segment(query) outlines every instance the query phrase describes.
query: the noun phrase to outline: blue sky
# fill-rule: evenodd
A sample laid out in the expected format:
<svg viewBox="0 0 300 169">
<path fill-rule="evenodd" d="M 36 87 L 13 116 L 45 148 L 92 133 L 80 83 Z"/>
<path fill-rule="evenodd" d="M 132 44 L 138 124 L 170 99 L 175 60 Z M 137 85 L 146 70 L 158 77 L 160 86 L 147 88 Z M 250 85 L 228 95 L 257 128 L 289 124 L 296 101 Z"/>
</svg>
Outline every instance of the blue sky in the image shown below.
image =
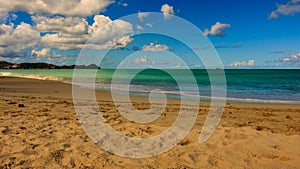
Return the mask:
<svg viewBox="0 0 300 169">
<path fill-rule="evenodd" d="M 93 0 L 63 1 L 55 0 L 51 2 L 40 0 L 33 0 L 31 5 L 25 1 L 18 0 L 14 1 L 4 0 L 1 5 L 0 10 L 0 59 L 12 62 L 45 62 L 57 64 L 74 64 L 82 48 L 93 48 L 93 51 L 83 52 L 89 54 L 86 64 L 96 62 L 99 52 L 103 54 L 106 49 L 113 48 L 109 54 L 101 63 L 102 68 L 120 62 L 127 50 L 133 51 L 131 59 L 122 65 L 142 67 L 153 66 L 159 64 L 169 68 L 180 67 L 180 63 L 174 60 L 172 52 L 181 50 L 182 52 L 177 52 L 181 59 L 185 60 L 191 68 L 201 68 L 201 64 L 196 63 L 192 64 L 194 60 L 187 60 L 193 53 L 183 50 L 183 46 L 169 38 L 162 36 L 133 36 L 139 31 L 143 32 L 144 29 L 155 29 L 155 22 L 146 23 L 146 18 L 152 16 L 145 12 L 158 12 L 165 17 L 163 21 L 167 22 L 178 17 L 183 18 L 194 25 L 203 32 L 203 36 L 207 36 L 217 51 L 222 62 L 226 68 L 300 68 L 300 0 L 289 0 L 267 1 L 256 0 L 250 1 L 227 0 L 193 1 L 163 0 L 123 0 L 119 1 L 105 0 Z M 146 14 L 142 19 L 136 17 L 137 21 L 133 23 L 121 17 L 135 13 Z M 84 46 L 86 41 L 96 33 L 97 37 L 89 47 Z M 201 46 L 201 42 L 195 42 L 197 48 L 204 50 L 207 46 Z M 173 29 L 188 30 L 179 26 Z M 103 23 L 110 25 L 102 28 Z"/>
</svg>

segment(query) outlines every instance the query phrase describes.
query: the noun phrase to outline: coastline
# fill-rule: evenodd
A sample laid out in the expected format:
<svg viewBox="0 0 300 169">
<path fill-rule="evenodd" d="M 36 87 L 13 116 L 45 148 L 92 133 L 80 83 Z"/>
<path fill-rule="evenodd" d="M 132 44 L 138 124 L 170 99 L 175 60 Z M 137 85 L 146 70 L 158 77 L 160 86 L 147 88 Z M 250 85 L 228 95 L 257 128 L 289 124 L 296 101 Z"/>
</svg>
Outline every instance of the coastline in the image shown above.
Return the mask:
<svg viewBox="0 0 300 169">
<path fill-rule="evenodd" d="M 0 157 L 0 166 L 46 168 L 73 168 L 85 167 L 104 168 L 152 168 L 231 168 L 239 166 L 243 168 L 249 167 L 260 168 L 270 167 L 279 168 L 297 168 L 300 158 L 299 150 L 300 134 L 300 105 L 294 104 L 266 104 L 244 103 L 226 103 L 224 113 L 220 123 L 212 137 L 204 144 L 198 144 L 198 138 L 209 108 L 209 102 L 200 102 L 201 110 L 198 115 L 196 122 L 190 134 L 185 138 L 183 142 L 170 150 L 158 156 L 144 159 L 132 159 L 120 157 L 107 152 L 98 147 L 85 133 L 77 120 L 72 101 L 72 85 L 57 81 L 28 79 L 11 77 L 0 77 L 0 84 L 1 128 L 0 139 L 1 144 Z M 168 106 L 164 117 L 157 120 L 152 124 L 133 124 L 116 113 L 109 91 L 96 91 L 97 100 L 107 118 L 107 122 L 120 132 L 131 137 L 148 136 L 157 134 L 169 127 L 176 118 L 179 104 L 177 100 L 168 100 Z M 149 108 L 148 98 L 130 96 L 136 108 L 141 109 Z M 18 107 L 22 103 L 25 107 Z"/>
<path fill-rule="evenodd" d="M 56 81 L 69 84 L 72 84 L 73 70 L 69 69 L 56 69 L 54 73 L 52 69 L 33 69 L 34 73 L 31 69 L 25 69 L 26 73 L 25 74 L 23 69 L 19 70 L 14 70 L 11 72 L 8 68 L 8 71 L 3 69 L 0 72 L 0 77 L 28 79 L 39 80 L 52 81 Z M 243 96 L 231 96 L 230 98 L 228 91 L 227 92 L 226 102 L 235 103 L 258 104 L 300 104 L 300 100 L 296 100 L 300 96 L 296 94 L 292 100 L 290 95 L 288 98 L 290 99 L 259 98 L 247 95 Z M 211 94 L 206 93 L 206 95 L 200 92 L 200 97 L 191 93 L 186 93 L 185 91 L 181 92 L 176 90 L 176 91 L 163 90 L 163 93 L 166 94 L 169 99 L 173 100 L 177 100 L 184 99 L 193 101 L 194 100 L 201 100 L 201 102 L 207 102 L 213 99 L 216 101 L 224 99 L 222 98 L 208 96 Z M 130 84 L 134 86 L 131 90 L 129 94 L 134 97 L 139 97 L 141 98 L 148 97 L 148 89 L 146 90 L 140 89 L 139 85 Z M 110 85 L 105 84 L 105 80 L 109 80 L 104 78 L 99 81 L 100 82 L 95 81 L 95 91 L 110 91 Z M 68 75 L 64 74 L 65 71 L 68 71 Z M 148 86 L 143 83 L 142 87 L 144 84 L 147 89 Z M 43 72 L 36 73 L 37 70 Z M 284 93 L 280 93 L 276 95 L 278 96 Z M 233 69 L 224 69 L 227 70 L 235 70 Z M 104 71 L 112 71 L 110 70 L 101 70 Z M 121 90 L 120 93 L 125 92 Z M 267 94 L 263 94 L 266 96 Z M 178 96 L 182 96 L 181 98 Z M 200 85 L 202 84 L 197 84 Z M 90 87 L 85 87 L 88 88 Z"/>
</svg>

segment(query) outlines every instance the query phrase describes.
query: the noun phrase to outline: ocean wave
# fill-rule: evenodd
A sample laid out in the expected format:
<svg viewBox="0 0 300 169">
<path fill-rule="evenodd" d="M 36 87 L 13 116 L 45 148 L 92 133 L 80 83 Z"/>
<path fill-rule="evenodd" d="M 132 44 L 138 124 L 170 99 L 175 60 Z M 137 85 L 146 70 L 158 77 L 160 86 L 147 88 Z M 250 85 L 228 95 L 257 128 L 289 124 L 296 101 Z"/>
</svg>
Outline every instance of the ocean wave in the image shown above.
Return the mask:
<svg viewBox="0 0 300 169">
<path fill-rule="evenodd" d="M 62 81 L 63 79 L 63 78 L 55 76 L 44 76 L 32 74 L 26 75 L 19 74 L 15 73 L 7 72 L 0 72 L 0 76 L 5 77 L 11 77 L 26 78 L 30 79 L 43 80 L 59 81 Z"/>
<path fill-rule="evenodd" d="M 151 92 L 156 93 L 162 93 L 172 99 L 194 100 L 207 101 L 221 102 L 225 101 L 227 102 L 246 103 L 251 103 L 272 104 L 270 103 L 279 104 L 300 104 L 300 101 L 286 100 L 266 100 L 250 98 L 244 98 L 224 97 L 216 97 L 200 95 L 196 95 L 178 91 L 155 91 L 155 90 L 148 92 L 150 91 L 136 90 L 131 90 L 130 93 L 131 95 L 142 96 L 149 96 L 147 95 Z M 127 92 L 120 90 L 114 90 L 114 92 L 117 92 L 121 94 L 127 93 Z M 155 95 L 158 96 L 160 95 Z"/>
</svg>

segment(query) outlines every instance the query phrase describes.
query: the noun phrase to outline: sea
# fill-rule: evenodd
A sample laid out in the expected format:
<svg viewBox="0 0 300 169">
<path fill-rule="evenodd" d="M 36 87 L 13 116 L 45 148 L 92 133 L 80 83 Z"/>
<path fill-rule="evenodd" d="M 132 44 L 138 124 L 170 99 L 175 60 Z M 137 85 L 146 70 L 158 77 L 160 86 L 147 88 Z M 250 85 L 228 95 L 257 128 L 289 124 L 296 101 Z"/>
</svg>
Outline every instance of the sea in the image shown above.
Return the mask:
<svg viewBox="0 0 300 169">
<path fill-rule="evenodd" d="M 111 90 L 122 93 L 122 90 L 127 90 L 126 85 L 130 85 L 129 91 L 130 95 L 141 96 L 147 97 L 151 91 L 158 91 L 163 93 L 169 98 L 178 99 L 182 99 L 181 95 L 192 96 L 187 98 L 198 98 L 201 100 L 209 101 L 212 97 L 212 89 L 219 89 L 226 93 L 226 101 L 231 102 L 271 103 L 281 103 L 300 104 L 300 69 L 234 69 L 216 70 L 194 69 L 190 70 L 180 69 L 164 70 L 152 69 L 136 70 L 126 69 L 117 71 L 113 69 L 101 69 L 97 70 L 81 70 L 79 76 L 77 72 L 76 78 L 83 79 L 90 78 L 91 73 L 95 72 L 93 76 L 95 82 L 93 86 L 89 84 L 80 83 L 83 87 L 94 87 L 97 90 Z M 27 78 L 33 79 L 61 81 L 65 83 L 74 83 L 73 78 L 73 70 L 69 69 L 23 70 L 16 69 L 12 70 L 0 70 L 0 76 L 7 76 Z M 117 83 L 118 89 L 112 87 L 111 85 Z M 225 83 L 218 83 L 219 80 L 225 81 Z M 222 78 L 219 74 L 224 71 Z M 197 87 L 188 87 L 192 85 Z M 212 82 L 213 79 L 217 82 Z"/>
</svg>

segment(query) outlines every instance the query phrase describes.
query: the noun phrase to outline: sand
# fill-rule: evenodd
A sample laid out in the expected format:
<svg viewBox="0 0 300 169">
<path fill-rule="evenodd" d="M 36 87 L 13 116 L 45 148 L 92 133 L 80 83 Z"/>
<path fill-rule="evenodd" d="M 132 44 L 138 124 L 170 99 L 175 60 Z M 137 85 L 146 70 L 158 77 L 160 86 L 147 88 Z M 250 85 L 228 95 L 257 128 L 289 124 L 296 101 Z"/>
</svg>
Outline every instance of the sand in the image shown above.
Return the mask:
<svg viewBox="0 0 300 169">
<path fill-rule="evenodd" d="M 299 168 L 300 164 L 300 105 L 274 104 L 255 104 L 227 103 L 222 119 L 215 132 L 207 142 L 199 145 L 198 138 L 209 108 L 209 103 L 201 102 L 201 107 L 195 124 L 191 132 L 177 145 L 170 150 L 157 156 L 139 159 L 125 158 L 105 151 L 95 144 L 85 133 L 76 116 L 72 100 L 72 85 L 54 81 L 44 81 L 28 79 L 1 77 L 0 82 L 0 168 L 123 168 L 217 168 Z M 149 124 L 141 124 L 133 123 L 121 116 L 117 111 L 111 99 L 110 93 L 105 91 L 97 91 L 97 100 L 106 122 L 119 132 L 130 137 L 148 137 L 158 134 L 171 126 L 178 114 L 179 105 L 178 101 L 172 100 L 168 101 L 168 106 L 160 118 Z M 137 109 L 146 109 L 150 106 L 147 98 L 133 97 L 131 99 Z"/>
</svg>

